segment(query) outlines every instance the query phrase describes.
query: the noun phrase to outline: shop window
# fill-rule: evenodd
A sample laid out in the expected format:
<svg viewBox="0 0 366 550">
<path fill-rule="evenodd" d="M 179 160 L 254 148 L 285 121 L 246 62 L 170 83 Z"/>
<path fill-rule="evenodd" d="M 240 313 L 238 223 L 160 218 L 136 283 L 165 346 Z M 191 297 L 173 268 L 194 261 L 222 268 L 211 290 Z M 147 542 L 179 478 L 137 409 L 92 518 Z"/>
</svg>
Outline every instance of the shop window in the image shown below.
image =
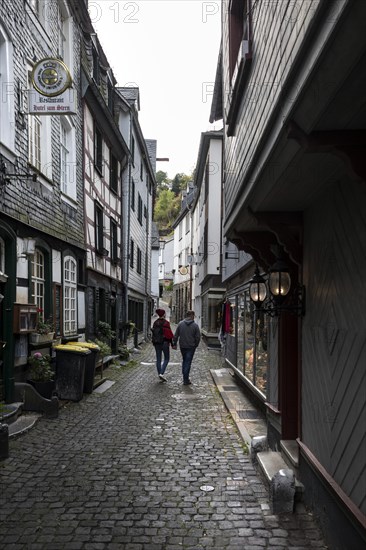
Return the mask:
<svg viewBox="0 0 366 550">
<path fill-rule="evenodd" d="M 202 329 L 210 333 L 219 333 L 221 328 L 222 322 L 222 294 L 209 292 L 202 297 Z"/>
<path fill-rule="evenodd" d="M 237 352 L 238 350 L 237 364 L 238 368 L 242 369 L 246 378 L 266 396 L 267 387 L 267 371 L 269 358 L 268 354 L 269 346 L 268 340 L 269 330 L 269 318 L 267 314 L 255 312 L 255 309 L 249 297 L 249 292 L 247 291 L 238 296 L 238 310 L 239 308 L 237 335 Z"/>
</svg>

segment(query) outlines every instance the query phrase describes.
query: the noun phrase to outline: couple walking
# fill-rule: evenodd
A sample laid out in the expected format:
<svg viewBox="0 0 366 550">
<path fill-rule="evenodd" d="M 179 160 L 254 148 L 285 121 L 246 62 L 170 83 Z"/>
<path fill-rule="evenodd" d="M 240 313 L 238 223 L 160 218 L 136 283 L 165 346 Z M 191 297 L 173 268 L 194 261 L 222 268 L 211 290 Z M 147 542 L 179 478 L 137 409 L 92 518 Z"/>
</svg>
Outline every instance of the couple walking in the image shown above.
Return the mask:
<svg viewBox="0 0 366 550">
<path fill-rule="evenodd" d="M 182 368 L 183 384 L 187 385 L 191 384 L 189 376 L 192 362 L 195 351 L 200 341 L 200 330 L 197 324 L 194 320 L 196 314 L 191 310 L 187 311 L 186 318 L 179 323 L 174 335 L 171 329 L 170 324 L 165 318 L 165 309 L 157 309 L 156 312 L 159 318 L 154 323 L 152 329 L 152 340 L 156 353 L 156 364 L 159 377 L 162 381 L 166 382 L 167 380 L 164 374 L 170 359 L 170 345 L 173 349 L 177 349 L 177 343 L 179 342 L 180 349 L 182 356 Z M 164 360 L 162 364 L 162 356 L 164 356 Z"/>
</svg>

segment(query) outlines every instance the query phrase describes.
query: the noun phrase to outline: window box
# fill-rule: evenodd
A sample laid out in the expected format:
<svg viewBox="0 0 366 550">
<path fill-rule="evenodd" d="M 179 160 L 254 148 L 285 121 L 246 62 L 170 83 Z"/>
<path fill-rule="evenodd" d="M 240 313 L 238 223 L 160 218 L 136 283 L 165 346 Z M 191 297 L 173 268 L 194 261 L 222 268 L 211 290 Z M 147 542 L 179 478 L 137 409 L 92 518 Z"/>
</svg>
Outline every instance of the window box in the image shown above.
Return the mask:
<svg viewBox="0 0 366 550">
<path fill-rule="evenodd" d="M 14 304 L 13 331 L 14 333 L 19 334 L 24 334 L 31 333 L 35 331 L 37 326 L 38 316 L 37 305 L 33 304 Z"/>
</svg>

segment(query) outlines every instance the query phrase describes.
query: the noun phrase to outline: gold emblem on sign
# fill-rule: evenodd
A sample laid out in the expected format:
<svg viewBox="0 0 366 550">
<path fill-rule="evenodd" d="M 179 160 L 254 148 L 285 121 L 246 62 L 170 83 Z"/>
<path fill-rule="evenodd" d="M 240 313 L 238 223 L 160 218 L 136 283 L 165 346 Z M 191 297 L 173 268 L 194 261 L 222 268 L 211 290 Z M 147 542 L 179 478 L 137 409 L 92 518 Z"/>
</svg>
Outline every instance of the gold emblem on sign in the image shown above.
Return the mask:
<svg viewBox="0 0 366 550">
<path fill-rule="evenodd" d="M 47 58 L 40 61 L 34 66 L 31 77 L 34 88 L 41 94 L 50 97 L 56 96 L 62 94 L 67 88 L 71 86 L 71 76 L 69 70 L 65 64 L 58 59 Z"/>
</svg>

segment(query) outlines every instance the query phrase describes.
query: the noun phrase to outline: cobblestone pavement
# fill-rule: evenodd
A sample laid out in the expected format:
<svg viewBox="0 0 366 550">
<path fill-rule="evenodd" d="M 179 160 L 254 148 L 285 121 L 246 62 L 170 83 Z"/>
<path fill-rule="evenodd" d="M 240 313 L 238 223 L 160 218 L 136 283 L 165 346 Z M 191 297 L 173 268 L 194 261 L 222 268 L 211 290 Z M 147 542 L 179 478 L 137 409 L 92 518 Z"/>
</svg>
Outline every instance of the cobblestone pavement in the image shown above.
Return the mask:
<svg viewBox="0 0 366 550">
<path fill-rule="evenodd" d="M 264 548 L 301 550 L 326 547 L 311 515 L 303 507 L 290 516 L 271 516 L 266 489 L 257 475 L 235 426 L 226 410 L 213 382 L 209 369 L 221 367 L 220 355 L 201 344 L 195 357 L 191 373 L 193 386 L 182 386 L 179 364 L 170 364 L 167 371 L 168 383 L 159 382 L 154 365 L 154 348 L 146 343 L 139 355 L 133 355 L 138 363 L 132 367 L 109 367 L 104 376 L 116 383 L 106 391 L 85 396 L 80 403 L 69 403 L 62 408 L 58 420 L 41 419 L 31 431 L 10 443 L 10 458 L 0 463 L 1 484 L 0 489 L 0 549 L 71 550 L 86 549 L 166 550 L 231 549 L 260 550 Z M 180 362 L 180 351 L 173 351 L 172 363 Z"/>
</svg>

